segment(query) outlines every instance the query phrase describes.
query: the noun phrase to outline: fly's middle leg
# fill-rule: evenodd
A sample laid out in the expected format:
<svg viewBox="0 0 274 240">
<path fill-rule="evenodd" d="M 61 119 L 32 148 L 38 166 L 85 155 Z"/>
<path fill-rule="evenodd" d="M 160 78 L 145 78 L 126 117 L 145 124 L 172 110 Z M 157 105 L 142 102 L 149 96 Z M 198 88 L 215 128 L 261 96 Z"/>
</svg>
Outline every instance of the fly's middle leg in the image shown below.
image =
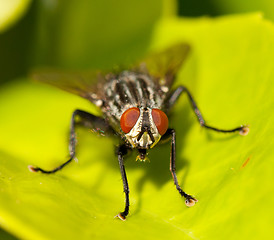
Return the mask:
<svg viewBox="0 0 274 240">
<path fill-rule="evenodd" d="M 68 160 L 59 166 L 51 170 L 45 170 L 39 167 L 35 167 L 31 165 L 29 166 L 28 167 L 30 171 L 35 172 L 40 172 L 48 174 L 54 173 L 60 170 L 70 163 L 75 157 L 76 152 L 75 151 L 76 141 L 76 137 L 75 128 L 77 124 L 82 125 L 86 127 L 91 128 L 96 132 L 98 132 L 101 134 L 107 134 L 112 131 L 113 131 L 106 121 L 102 118 L 96 116 L 84 111 L 80 110 L 75 110 L 72 115 L 71 122 L 70 132 L 69 147 L 69 152 L 70 156 Z"/>
</svg>

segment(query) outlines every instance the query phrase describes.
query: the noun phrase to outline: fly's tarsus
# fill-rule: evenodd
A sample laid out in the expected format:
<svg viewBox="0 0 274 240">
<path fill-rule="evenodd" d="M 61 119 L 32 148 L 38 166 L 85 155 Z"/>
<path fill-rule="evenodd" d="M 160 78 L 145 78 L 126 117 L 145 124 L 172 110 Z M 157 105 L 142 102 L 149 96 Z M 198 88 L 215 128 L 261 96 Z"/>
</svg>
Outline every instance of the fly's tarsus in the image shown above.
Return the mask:
<svg viewBox="0 0 274 240">
<path fill-rule="evenodd" d="M 119 214 L 115 216 L 115 218 L 119 218 L 120 220 L 125 221 L 126 219 L 127 214 L 126 214 L 123 212 L 119 213 Z"/>
<path fill-rule="evenodd" d="M 40 171 L 38 169 L 38 168 L 31 165 L 28 166 L 29 171 L 34 172 Z"/>
<path fill-rule="evenodd" d="M 191 207 L 195 205 L 196 201 L 197 202 L 199 201 L 193 197 L 189 195 L 186 197 L 185 196 L 186 200 L 185 198 L 185 203 L 187 207 Z"/>
<path fill-rule="evenodd" d="M 241 129 L 239 130 L 239 134 L 243 136 L 246 136 L 249 132 L 249 126 L 247 125 L 241 126 Z"/>
<path fill-rule="evenodd" d="M 70 159 L 56 168 L 55 168 L 52 170 L 45 170 L 39 167 L 35 167 L 31 165 L 28 166 L 28 169 L 32 172 L 41 172 L 47 174 L 51 174 L 56 172 L 60 170 L 73 160 L 73 157 L 70 158 Z"/>
<path fill-rule="evenodd" d="M 201 125 L 201 126 L 206 128 L 210 130 L 216 131 L 217 132 L 228 133 L 239 132 L 239 134 L 244 136 L 248 134 L 249 130 L 249 127 L 247 126 L 241 126 L 233 129 L 225 130 L 209 126 L 205 124 Z"/>
</svg>

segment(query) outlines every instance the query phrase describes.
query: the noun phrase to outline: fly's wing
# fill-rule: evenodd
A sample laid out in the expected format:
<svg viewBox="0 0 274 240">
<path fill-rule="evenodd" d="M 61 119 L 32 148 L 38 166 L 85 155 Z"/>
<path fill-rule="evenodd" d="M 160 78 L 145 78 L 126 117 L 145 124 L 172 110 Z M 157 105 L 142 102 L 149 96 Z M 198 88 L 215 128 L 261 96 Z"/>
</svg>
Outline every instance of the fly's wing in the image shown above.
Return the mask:
<svg viewBox="0 0 274 240">
<path fill-rule="evenodd" d="M 160 85 L 170 87 L 175 79 L 176 75 L 182 66 L 190 50 L 190 45 L 183 43 L 172 46 L 164 50 L 164 51 L 153 53 L 145 58 L 139 62 L 139 72 L 149 73 Z"/>
<path fill-rule="evenodd" d="M 61 89 L 80 96 L 89 100 L 97 105 L 98 100 L 102 100 L 104 95 L 102 91 L 104 83 L 115 76 L 119 75 L 117 71 L 121 71 L 125 68 L 112 69 L 112 73 L 101 72 L 97 71 L 75 72 L 69 72 L 50 69 L 42 69 L 35 71 L 31 74 L 31 78 L 57 87 Z M 178 44 L 160 52 L 151 54 L 139 62 L 133 70 L 148 74 L 161 85 L 169 87 L 171 86 L 176 75 L 185 60 L 190 48 L 188 44 Z"/>
<path fill-rule="evenodd" d="M 35 80 L 49 84 L 57 87 L 68 92 L 78 95 L 91 101 L 96 104 L 96 101 L 100 99 L 100 86 L 107 76 L 102 73 L 97 71 L 77 72 L 71 72 L 61 71 L 50 69 L 42 69 L 34 71 L 31 75 L 31 78 Z"/>
</svg>

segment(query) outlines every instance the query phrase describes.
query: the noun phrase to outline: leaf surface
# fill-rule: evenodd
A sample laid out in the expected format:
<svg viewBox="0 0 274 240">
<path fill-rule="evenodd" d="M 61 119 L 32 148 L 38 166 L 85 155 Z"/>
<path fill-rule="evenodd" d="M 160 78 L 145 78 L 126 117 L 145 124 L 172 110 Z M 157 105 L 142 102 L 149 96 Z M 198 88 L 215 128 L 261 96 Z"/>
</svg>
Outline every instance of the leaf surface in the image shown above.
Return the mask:
<svg viewBox="0 0 274 240">
<path fill-rule="evenodd" d="M 247 136 L 220 134 L 201 129 L 185 96 L 181 97 L 173 112 L 171 124 L 177 131 L 177 167 L 178 179 L 185 191 L 195 196 L 199 201 L 193 208 L 187 208 L 174 187 L 169 169 L 169 145 L 158 146 L 149 153 L 150 163 L 135 162 L 135 153 L 125 162 L 130 186 L 131 212 L 126 222 L 112 218 L 123 209 L 124 199 L 120 174 L 114 152 L 112 139 L 100 138 L 80 129 L 78 136 L 78 164 L 74 163 L 55 175 L 46 175 L 28 172 L 27 165 L 32 164 L 49 169 L 63 162 L 68 153 L 66 137 L 68 132 L 70 116 L 73 110 L 79 108 L 98 115 L 98 111 L 85 100 L 50 87 L 26 82 L 5 86 L 0 91 L 1 130 L 0 147 L 0 222 L 3 228 L 20 238 L 27 239 L 114 239 L 122 238 L 140 239 L 269 239 L 273 234 L 273 163 L 273 123 L 274 35 L 273 25 L 261 18 L 260 14 L 237 15 L 213 19 L 204 18 L 192 20 L 188 19 L 166 19 L 160 22 L 154 33 L 151 48 L 155 49 L 179 42 L 189 42 L 192 52 L 175 84 L 185 84 L 192 93 L 208 124 L 217 127 L 229 129 L 244 124 L 249 124 L 250 132 Z"/>
</svg>

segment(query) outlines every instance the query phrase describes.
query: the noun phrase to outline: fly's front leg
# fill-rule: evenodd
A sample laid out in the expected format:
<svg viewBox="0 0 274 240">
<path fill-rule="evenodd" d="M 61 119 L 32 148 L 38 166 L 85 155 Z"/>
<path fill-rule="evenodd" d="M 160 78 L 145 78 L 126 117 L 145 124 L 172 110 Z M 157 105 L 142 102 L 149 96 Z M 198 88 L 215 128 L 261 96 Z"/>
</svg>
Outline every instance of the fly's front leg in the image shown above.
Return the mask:
<svg viewBox="0 0 274 240">
<path fill-rule="evenodd" d="M 184 192 L 180 186 L 178 182 L 177 176 L 176 173 L 176 152 L 175 141 L 176 137 L 175 130 L 173 129 L 168 129 L 164 136 L 162 137 L 165 139 L 171 138 L 171 144 L 170 163 L 170 170 L 177 190 L 179 191 L 180 195 L 184 197 L 185 199 L 185 204 L 189 207 L 193 206 L 198 200 Z"/>
<path fill-rule="evenodd" d="M 120 145 L 117 150 L 118 160 L 121 174 L 123 182 L 123 190 L 125 194 L 125 206 L 124 211 L 119 213 L 116 217 L 117 217 L 124 221 L 126 220 L 126 216 L 128 215 L 129 211 L 129 189 L 128 182 L 124 165 L 124 157 L 129 149 L 123 144 L 124 145 Z"/>
<path fill-rule="evenodd" d="M 205 123 L 205 121 L 192 96 L 186 87 L 182 86 L 179 86 L 178 88 L 174 90 L 170 96 L 168 97 L 166 103 L 165 101 L 165 106 L 168 112 L 171 109 L 174 104 L 178 99 L 183 92 L 186 92 L 191 103 L 193 109 L 196 115 L 201 126 L 206 128 L 212 130 L 219 132 L 227 133 L 234 132 L 239 132 L 239 134 L 243 135 L 247 135 L 249 131 L 249 130 L 248 126 L 241 126 L 233 129 L 225 130 L 213 127 L 210 126 Z"/>
<path fill-rule="evenodd" d="M 45 170 L 39 167 L 29 166 L 28 165 L 29 170 L 33 172 L 37 172 L 39 171 L 43 173 L 49 174 L 54 173 L 60 170 L 72 161 L 75 157 L 76 136 L 75 129 L 76 125 L 78 124 L 91 128 L 96 132 L 98 132 L 103 135 L 108 133 L 109 132 L 113 131 L 112 129 L 105 120 L 99 117 L 93 115 L 87 112 L 80 110 L 75 110 L 72 115 L 71 122 L 70 133 L 69 148 L 70 158 L 65 162 L 59 166 L 51 170 Z"/>
</svg>

